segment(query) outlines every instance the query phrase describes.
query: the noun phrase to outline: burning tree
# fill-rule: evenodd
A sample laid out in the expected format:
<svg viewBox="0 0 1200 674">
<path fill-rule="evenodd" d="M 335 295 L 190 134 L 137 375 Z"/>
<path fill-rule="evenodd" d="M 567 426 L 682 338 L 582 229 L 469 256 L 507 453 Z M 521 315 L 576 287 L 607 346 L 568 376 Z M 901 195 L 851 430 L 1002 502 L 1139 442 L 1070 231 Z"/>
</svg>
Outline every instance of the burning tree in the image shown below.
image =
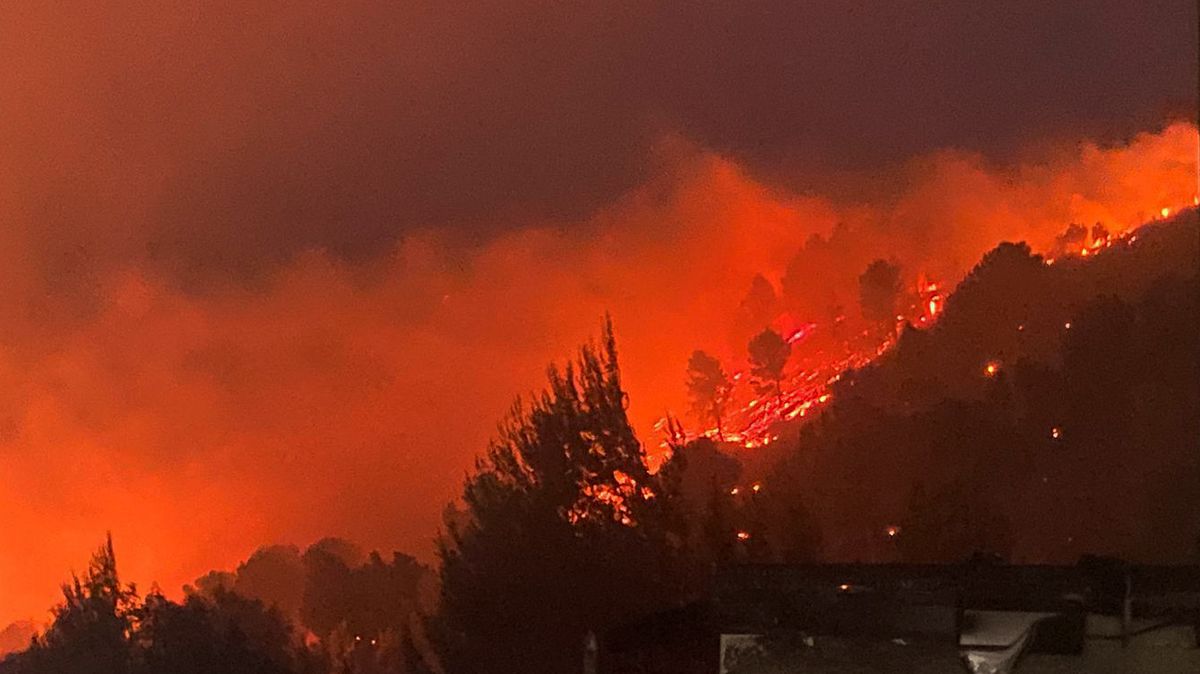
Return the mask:
<svg viewBox="0 0 1200 674">
<path fill-rule="evenodd" d="M 688 377 L 687 384 L 694 411 L 701 420 L 710 420 L 714 423 L 718 439 L 723 439 L 722 421 L 725 407 L 731 391 L 731 383 L 719 360 L 703 351 L 695 350 L 689 360 L 687 370 Z"/>
<path fill-rule="evenodd" d="M 759 394 L 773 392 L 777 398 L 782 396 L 781 382 L 783 377 L 783 372 L 791 352 L 791 347 L 783 337 L 773 330 L 768 328 L 753 338 L 748 345 L 751 373 L 758 382 Z"/>
</svg>

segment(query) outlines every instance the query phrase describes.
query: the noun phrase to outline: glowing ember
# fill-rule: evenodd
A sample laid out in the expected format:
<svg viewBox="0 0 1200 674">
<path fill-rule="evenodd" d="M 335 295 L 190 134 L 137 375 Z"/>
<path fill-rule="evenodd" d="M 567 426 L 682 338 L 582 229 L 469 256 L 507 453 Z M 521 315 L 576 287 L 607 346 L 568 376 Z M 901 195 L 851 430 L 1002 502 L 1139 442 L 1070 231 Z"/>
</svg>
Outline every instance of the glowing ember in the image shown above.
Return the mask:
<svg viewBox="0 0 1200 674">
<path fill-rule="evenodd" d="M 1171 212 L 1171 209 L 1167 207 L 1163 207 L 1160 211 L 1161 216 L 1164 218 L 1170 217 L 1169 216 Z"/>
<path fill-rule="evenodd" d="M 808 336 L 817 328 L 817 324 L 813 323 L 807 323 L 792 332 L 786 341 L 790 344 L 795 344 L 803 340 Z"/>
<path fill-rule="evenodd" d="M 1053 427 L 1050 432 L 1050 437 L 1053 439 L 1059 439 L 1061 436 L 1061 429 L 1058 427 Z"/>
<path fill-rule="evenodd" d="M 749 532 L 745 531 L 740 531 L 735 535 L 739 541 L 744 541 L 748 540 L 751 536 Z"/>
<path fill-rule="evenodd" d="M 761 488 L 761 484 L 759 483 L 754 483 L 751 488 L 754 493 L 756 493 L 760 492 Z"/>
<path fill-rule="evenodd" d="M 848 584 L 841 584 L 837 587 L 840 591 L 845 592 L 849 591 L 851 586 Z"/>
<path fill-rule="evenodd" d="M 735 486 L 729 492 L 731 496 L 735 496 L 739 494 L 740 493 L 740 489 L 739 488 Z"/>
<path fill-rule="evenodd" d="M 886 528 L 886 533 L 889 538 L 894 538 L 900 533 L 900 528 L 896 526 L 890 526 Z"/>
<path fill-rule="evenodd" d="M 749 450 L 767 446 L 781 438 L 780 425 L 788 422 L 799 423 L 816 415 L 832 398 L 830 389 L 844 373 L 865 367 L 891 350 L 904 330 L 917 326 L 923 330 L 934 326 L 944 311 L 949 292 L 939 283 L 929 281 L 923 273 L 908 290 L 908 305 L 901 307 L 889 331 L 863 330 L 851 335 L 839 334 L 833 351 L 827 347 L 830 333 L 846 320 L 840 312 L 832 320 L 832 327 L 812 322 L 795 323 L 783 316 L 778 320 L 792 323 L 778 331 L 800 354 L 789 362 L 778 391 L 765 394 L 753 389 L 748 371 L 730 372 L 733 385 L 722 437 L 725 443 Z M 1048 266 L 1064 261 L 1097 258 L 1118 244 L 1131 245 L 1139 239 L 1135 230 L 1111 232 L 1103 227 L 1092 229 L 1084 241 L 1058 253 L 1059 257 L 1043 256 L 1042 263 Z M 688 441 L 700 437 L 716 437 L 715 428 L 700 432 L 686 432 L 670 439 Z M 1000 375 L 1001 362 L 992 361 L 984 364 L 983 374 L 990 378 Z M 1018 323 L 1015 330 L 1025 332 L 1028 324 Z M 669 427 L 664 419 L 655 428 Z M 1065 322 L 1063 328 L 1070 331 L 1072 323 Z M 667 448 L 670 443 L 664 439 L 661 446 Z"/>
</svg>

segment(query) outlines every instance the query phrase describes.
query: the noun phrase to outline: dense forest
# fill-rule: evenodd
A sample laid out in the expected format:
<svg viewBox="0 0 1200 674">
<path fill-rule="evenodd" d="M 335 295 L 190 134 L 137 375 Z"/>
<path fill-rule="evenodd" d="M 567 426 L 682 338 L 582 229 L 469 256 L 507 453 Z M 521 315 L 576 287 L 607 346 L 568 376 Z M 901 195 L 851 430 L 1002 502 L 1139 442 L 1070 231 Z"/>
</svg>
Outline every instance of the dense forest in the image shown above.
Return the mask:
<svg viewBox="0 0 1200 674">
<path fill-rule="evenodd" d="M 969 557 L 1025 562 L 1072 562 L 1087 553 L 1151 562 L 1183 562 L 1200 557 L 1200 256 L 1196 210 L 1187 211 L 1091 256 L 1059 257 L 1051 263 L 1022 244 L 1001 243 L 956 287 L 932 328 L 903 327 L 891 350 L 865 367 L 841 375 L 821 413 L 779 423 L 776 442 L 753 450 L 724 440 L 720 424 L 725 377 L 721 362 L 701 353 L 687 365 L 698 416 L 718 419 L 713 436 L 695 438 L 673 421 L 669 456 L 655 471 L 629 420 L 612 322 L 567 365 L 551 367 L 543 392 L 517 402 L 464 484 L 461 500 L 448 507 L 439 543 L 439 569 L 430 569 L 406 555 L 365 554 L 349 542 L 326 538 L 305 550 L 277 545 L 261 549 L 232 572 L 212 572 L 186 588 L 180 602 L 121 582 L 111 539 L 94 555 L 87 571 L 67 583 L 48 627 L 0 665 L 4 674 L 212 672 L 380 673 L 577 672 L 586 643 L 654 614 L 690 605 L 705 596 L 714 567 L 743 562 L 868 561 L 957 562 Z M 765 394 L 782 397 L 788 344 L 750 325 L 749 356 Z M 885 322 L 894 312 L 869 309 L 897 287 L 897 272 L 885 263 L 863 273 L 862 311 Z"/>
</svg>

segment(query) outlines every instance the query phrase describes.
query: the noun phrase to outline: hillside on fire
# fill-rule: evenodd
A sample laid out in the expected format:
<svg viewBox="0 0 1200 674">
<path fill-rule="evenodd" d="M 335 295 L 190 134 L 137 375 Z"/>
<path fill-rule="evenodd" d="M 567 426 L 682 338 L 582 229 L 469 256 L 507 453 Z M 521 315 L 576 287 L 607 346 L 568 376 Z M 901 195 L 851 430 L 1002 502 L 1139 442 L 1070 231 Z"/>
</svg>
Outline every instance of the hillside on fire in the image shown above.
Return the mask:
<svg viewBox="0 0 1200 674">
<path fill-rule="evenodd" d="M 807 377 L 787 363 L 808 337 L 786 339 L 767 330 L 751 339 L 752 374 L 761 400 L 776 404 L 774 421 L 748 415 L 772 440 L 746 444 L 743 428 L 723 427 L 699 436 L 668 420 L 669 455 L 657 463 L 628 420 L 613 322 L 569 363 L 551 368 L 546 389 L 517 403 L 445 515 L 437 573 L 408 555 L 368 555 L 349 541 L 327 538 L 302 551 L 294 546 L 265 546 L 232 571 L 212 571 L 187 587 L 182 602 L 120 582 L 111 539 L 68 585 L 49 625 L 32 638 L 31 647 L 0 662 L 3 673 L 232 671 L 289 673 L 574 672 L 597 635 L 618 644 L 647 616 L 690 615 L 713 594 L 713 570 L 760 563 L 1071 563 L 1100 556 L 1144 563 L 1184 563 L 1200 555 L 1200 394 L 1199 221 L 1191 209 L 1115 236 L 1071 226 L 1054 258 L 1033 253 L 1024 243 L 1000 243 L 915 326 L 906 319 L 870 337 L 883 340 L 875 355 L 834 377 L 817 404 L 789 395 L 788 386 Z M 687 373 L 701 419 L 728 400 L 730 382 L 715 358 L 695 356 Z M 659 671 L 713 672 L 703 648 Z"/>
<path fill-rule="evenodd" d="M 732 442 L 716 444 L 744 465 L 736 483 L 722 476 L 718 486 L 734 493 L 734 513 L 749 543 L 743 553 L 755 559 L 797 560 L 950 562 L 978 553 L 1029 563 L 1071 562 L 1088 552 L 1150 562 L 1184 562 L 1200 553 L 1200 392 L 1200 307 L 1197 211 L 1191 209 L 1116 237 L 1084 238 L 1056 257 L 1037 255 L 1022 243 L 1001 243 L 952 291 L 932 328 L 901 323 L 894 345 L 869 364 L 840 375 L 825 395 L 830 398 L 817 418 L 775 421 L 769 446 L 748 449 Z M 812 540 L 798 551 L 790 539 L 798 528 L 789 513 L 805 512 Z M 1079 236 L 1075 225 L 1063 237 Z"/>
<path fill-rule="evenodd" d="M 566 2 L 561 0 L 421 1 L 7 0 L 0 15 L 0 674 L 924 674 L 941 671 L 977 674 L 1196 674 L 1200 665 L 1200 55 L 1197 0 Z"/>
</svg>

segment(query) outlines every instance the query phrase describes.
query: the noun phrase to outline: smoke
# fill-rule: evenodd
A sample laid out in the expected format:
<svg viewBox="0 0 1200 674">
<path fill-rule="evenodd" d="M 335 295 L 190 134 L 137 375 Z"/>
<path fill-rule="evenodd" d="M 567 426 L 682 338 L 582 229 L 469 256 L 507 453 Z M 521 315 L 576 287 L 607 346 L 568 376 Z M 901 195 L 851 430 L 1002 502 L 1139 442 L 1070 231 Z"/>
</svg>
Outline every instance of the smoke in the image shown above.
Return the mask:
<svg viewBox="0 0 1200 674">
<path fill-rule="evenodd" d="M 1163 127 L 1173 109 L 1194 110 L 1195 3 L 1047 3 L 1030 1 L 1003 8 L 940 7 L 926 3 L 805 7 L 795 3 L 646 3 L 630 8 L 510 2 L 457 7 L 416 3 L 162 4 L 0 7 L 0 119 L 4 120 L 0 175 L 0 438 L 0 619 L 45 615 L 58 583 L 111 528 L 125 576 L 172 592 L 210 568 L 231 568 L 264 543 L 304 544 L 331 535 L 429 557 L 439 515 L 514 396 L 538 387 L 547 361 L 566 356 L 613 312 L 634 419 L 652 445 L 651 423 L 667 410 L 684 410 L 683 369 L 692 348 L 704 348 L 731 362 L 744 356 L 738 306 L 758 273 L 779 289 L 809 287 L 822 298 L 786 307 L 803 321 L 835 295 L 852 308 L 857 276 L 874 257 L 896 258 L 906 273 L 951 281 L 1003 237 L 1047 245 L 1067 223 L 1101 221 L 1115 231 L 1195 197 L 1196 131 L 1189 123 Z"/>
<path fill-rule="evenodd" d="M 777 282 L 813 235 L 829 238 L 830 248 L 808 271 L 815 287 L 841 278 L 832 288 L 853 298 L 857 274 L 876 256 L 897 258 L 910 278 L 922 270 L 952 282 L 998 240 L 1017 238 L 1048 246 L 1067 223 L 1099 221 L 1117 232 L 1166 207 L 1179 208 L 1195 198 L 1197 133 L 1191 125 L 1177 125 L 1111 149 L 1087 145 L 1052 162 L 992 170 L 981 157 L 953 151 L 924 157 L 902 172 L 907 189 L 892 202 L 845 205 L 817 197 L 794 197 L 756 182 L 735 162 L 679 140 L 665 140 L 658 149 L 670 171 L 585 221 L 531 223 L 472 248 L 433 230 L 404 238 L 383 259 L 357 265 L 316 250 L 297 255 L 256 285 L 195 294 L 181 290 L 152 268 L 132 266 L 97 277 L 92 308 L 64 326 L 33 310 L 37 295 L 17 296 L 31 311 L 6 318 L 9 338 L 0 358 L 5 387 L 0 393 L 0 500 L 5 548 L 23 551 L 0 559 L 0 586 L 8 616 L 42 615 L 58 582 L 109 527 L 114 533 L 126 576 L 174 590 L 211 567 L 230 568 L 265 541 L 308 542 L 334 534 L 377 548 L 410 550 L 428 558 L 439 515 L 514 395 L 538 387 L 544 366 L 596 333 L 603 311 L 613 312 L 635 421 L 653 445 L 652 421 L 668 410 L 684 411 L 683 370 L 690 350 L 700 346 L 731 360 L 743 359 L 744 344 L 733 342 L 741 299 L 758 273 Z"/>
<path fill-rule="evenodd" d="M 114 265 L 136 259 L 195 291 L 234 277 L 253 278 L 313 247 L 355 261 L 389 250 L 398 236 L 435 225 L 465 240 L 484 240 L 536 218 L 581 221 L 656 175 L 646 156 L 664 135 L 678 134 L 729 158 L 766 185 L 855 195 L 865 177 L 947 146 L 1007 159 L 1031 142 L 1073 142 L 1082 137 L 1118 143 L 1176 113 L 1195 114 L 1196 6 L 1187 0 L 1020 2 L 997 5 L 917 2 L 813 4 L 776 0 L 752 3 L 647 2 L 632 7 L 573 7 L 535 0 L 475 3 L 468 7 L 365 0 L 346 8 L 309 0 L 283 5 L 247 2 L 73 3 L 68 12 L 47 3 L 0 9 L 0 91 L 6 141 L 0 167 L 0 196 L 8 233 L 24 241 L 25 263 L 83 310 L 94 300 L 85 289 Z"/>
</svg>

